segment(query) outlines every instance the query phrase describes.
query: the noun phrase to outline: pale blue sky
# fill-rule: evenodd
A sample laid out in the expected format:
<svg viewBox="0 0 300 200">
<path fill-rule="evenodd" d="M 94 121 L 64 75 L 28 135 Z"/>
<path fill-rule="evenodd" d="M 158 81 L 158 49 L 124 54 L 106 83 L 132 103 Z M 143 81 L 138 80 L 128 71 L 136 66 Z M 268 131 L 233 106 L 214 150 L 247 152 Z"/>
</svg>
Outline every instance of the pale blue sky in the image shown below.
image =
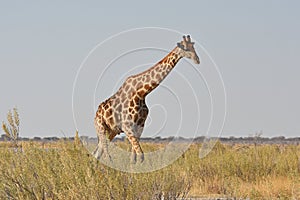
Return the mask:
<svg viewBox="0 0 300 200">
<path fill-rule="evenodd" d="M 0 12 L 0 65 L 1 69 L 0 86 L 1 91 L 0 106 L 0 119 L 4 120 L 9 109 L 17 105 L 21 118 L 21 136 L 63 136 L 62 131 L 67 135 L 74 135 L 75 129 L 72 112 L 72 88 L 76 73 L 81 63 L 91 49 L 99 43 L 112 35 L 125 30 L 140 27 L 163 27 L 177 30 L 184 33 L 188 33 L 204 46 L 218 66 L 223 78 L 227 93 L 227 117 L 222 136 L 246 136 L 263 129 L 263 136 L 271 137 L 281 135 L 288 137 L 300 136 L 300 95 L 299 91 L 300 81 L 299 75 L 300 29 L 300 1 L 177 1 L 130 1 L 133 2 L 99 1 L 12 1 L 1 1 Z M 165 85 L 171 85 L 176 88 L 180 81 L 173 72 L 165 81 Z M 151 102 L 159 103 L 164 93 L 163 89 L 151 95 Z M 153 115 L 152 120 L 159 121 L 162 111 L 158 107 L 153 107 Z M 186 121 L 185 126 L 179 135 L 188 137 L 193 136 Z M 166 126 L 164 130 L 156 136 L 168 136 L 173 135 L 173 129 Z M 177 124 L 177 118 L 170 114 L 168 119 L 171 124 Z M 153 57 L 149 56 L 149 62 L 156 62 L 160 56 L 153 53 Z M 176 66 L 179 73 L 183 72 L 184 60 Z M 145 130 L 145 136 L 153 136 L 151 129 Z M 92 123 L 90 119 L 81 119 L 83 123 Z M 94 130 L 89 128 L 85 130 L 93 135 Z M 91 101 L 81 101 L 82 105 L 91 103 Z M 181 38 L 169 47 L 170 51 Z M 182 98 L 183 104 L 188 103 L 188 99 Z M 106 97 L 99 96 L 99 103 Z M 120 48 L 116 44 L 112 49 Z M 132 66 L 126 66 L 128 72 Z M 205 64 L 198 66 L 205 68 Z"/>
</svg>

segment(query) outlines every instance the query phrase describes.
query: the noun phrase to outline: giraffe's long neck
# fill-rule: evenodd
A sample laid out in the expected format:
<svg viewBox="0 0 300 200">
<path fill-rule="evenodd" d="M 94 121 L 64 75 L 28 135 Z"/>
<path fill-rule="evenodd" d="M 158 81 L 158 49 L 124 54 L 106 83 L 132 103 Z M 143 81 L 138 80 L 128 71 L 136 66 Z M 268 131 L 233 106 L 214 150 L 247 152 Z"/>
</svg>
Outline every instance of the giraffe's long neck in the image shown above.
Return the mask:
<svg viewBox="0 0 300 200">
<path fill-rule="evenodd" d="M 182 57 L 180 54 L 181 49 L 179 47 L 175 47 L 171 52 L 160 61 L 152 67 L 145 71 L 135 76 L 141 78 L 144 87 L 138 88 L 139 93 L 140 92 L 139 97 L 144 97 L 157 87 L 165 78 L 171 71 Z"/>
</svg>

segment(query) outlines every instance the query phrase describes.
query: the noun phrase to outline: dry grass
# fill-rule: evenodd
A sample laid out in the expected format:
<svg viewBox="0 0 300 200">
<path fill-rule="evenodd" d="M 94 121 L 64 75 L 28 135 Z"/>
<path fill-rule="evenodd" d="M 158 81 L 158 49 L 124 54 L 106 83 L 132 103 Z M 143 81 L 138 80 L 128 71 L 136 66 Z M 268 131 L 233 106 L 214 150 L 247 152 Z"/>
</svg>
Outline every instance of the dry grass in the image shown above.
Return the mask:
<svg viewBox="0 0 300 200">
<path fill-rule="evenodd" d="M 33 142 L 22 142 L 23 151 L 15 151 L 6 143 L 0 143 L 0 199 L 161 199 L 164 195 L 164 199 L 172 199 L 176 197 L 185 197 L 188 193 L 188 197 L 229 197 L 259 199 L 300 199 L 300 146 L 287 145 L 283 146 L 274 145 L 248 146 L 231 146 L 218 143 L 210 154 L 202 160 L 198 156 L 200 145 L 191 145 L 190 149 L 180 158 L 171 165 L 163 169 L 151 173 L 137 174 L 130 174 L 111 169 L 92 158 L 84 148 L 69 142 L 59 142 L 44 144 Z M 142 144 L 144 149 L 149 152 L 163 147 L 163 144 L 152 144 Z M 123 149 L 128 149 L 127 143 L 119 144 Z"/>
</svg>

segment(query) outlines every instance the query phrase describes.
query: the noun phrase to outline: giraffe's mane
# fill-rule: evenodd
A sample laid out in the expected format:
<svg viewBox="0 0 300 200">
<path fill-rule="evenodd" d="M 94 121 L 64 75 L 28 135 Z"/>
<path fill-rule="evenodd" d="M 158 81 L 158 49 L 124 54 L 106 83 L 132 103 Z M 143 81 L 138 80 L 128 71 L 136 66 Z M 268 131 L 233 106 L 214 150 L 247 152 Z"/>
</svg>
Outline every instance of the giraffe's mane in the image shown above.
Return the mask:
<svg viewBox="0 0 300 200">
<path fill-rule="evenodd" d="M 174 50 L 178 47 L 176 47 L 170 52 L 162 59 L 154 65 L 146 70 L 137 74 L 130 76 L 134 78 L 150 71 L 158 65 L 162 64 L 169 56 L 175 53 Z"/>
</svg>

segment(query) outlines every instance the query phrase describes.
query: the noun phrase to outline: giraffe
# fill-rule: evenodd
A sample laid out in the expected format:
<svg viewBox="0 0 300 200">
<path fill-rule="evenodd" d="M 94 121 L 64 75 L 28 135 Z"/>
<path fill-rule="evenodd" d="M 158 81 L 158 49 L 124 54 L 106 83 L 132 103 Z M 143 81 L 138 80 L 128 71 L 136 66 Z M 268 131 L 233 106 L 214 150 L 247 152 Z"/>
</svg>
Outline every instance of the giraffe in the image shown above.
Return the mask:
<svg viewBox="0 0 300 200">
<path fill-rule="evenodd" d="M 126 133 L 126 136 L 131 144 L 131 162 L 136 163 L 138 155 L 139 162 L 143 162 L 144 158 L 144 154 L 139 143 L 140 138 L 143 131 L 145 122 L 149 111 L 145 101 L 146 96 L 158 86 L 172 70 L 181 58 L 185 57 L 193 60 L 195 64 L 200 64 L 200 61 L 194 48 L 194 42 L 192 42 L 190 36 L 183 36 L 183 40 L 177 44 L 177 46 L 166 56 L 156 64 L 154 66 L 143 72 L 135 75 L 129 76 L 115 94 L 100 104 L 98 107 L 94 121 L 95 128 L 97 132 L 98 142 L 97 146 L 93 153 L 93 155 L 99 160 L 103 154 L 111 159 L 108 150 L 108 144 L 114 137 L 122 132 Z"/>
</svg>

